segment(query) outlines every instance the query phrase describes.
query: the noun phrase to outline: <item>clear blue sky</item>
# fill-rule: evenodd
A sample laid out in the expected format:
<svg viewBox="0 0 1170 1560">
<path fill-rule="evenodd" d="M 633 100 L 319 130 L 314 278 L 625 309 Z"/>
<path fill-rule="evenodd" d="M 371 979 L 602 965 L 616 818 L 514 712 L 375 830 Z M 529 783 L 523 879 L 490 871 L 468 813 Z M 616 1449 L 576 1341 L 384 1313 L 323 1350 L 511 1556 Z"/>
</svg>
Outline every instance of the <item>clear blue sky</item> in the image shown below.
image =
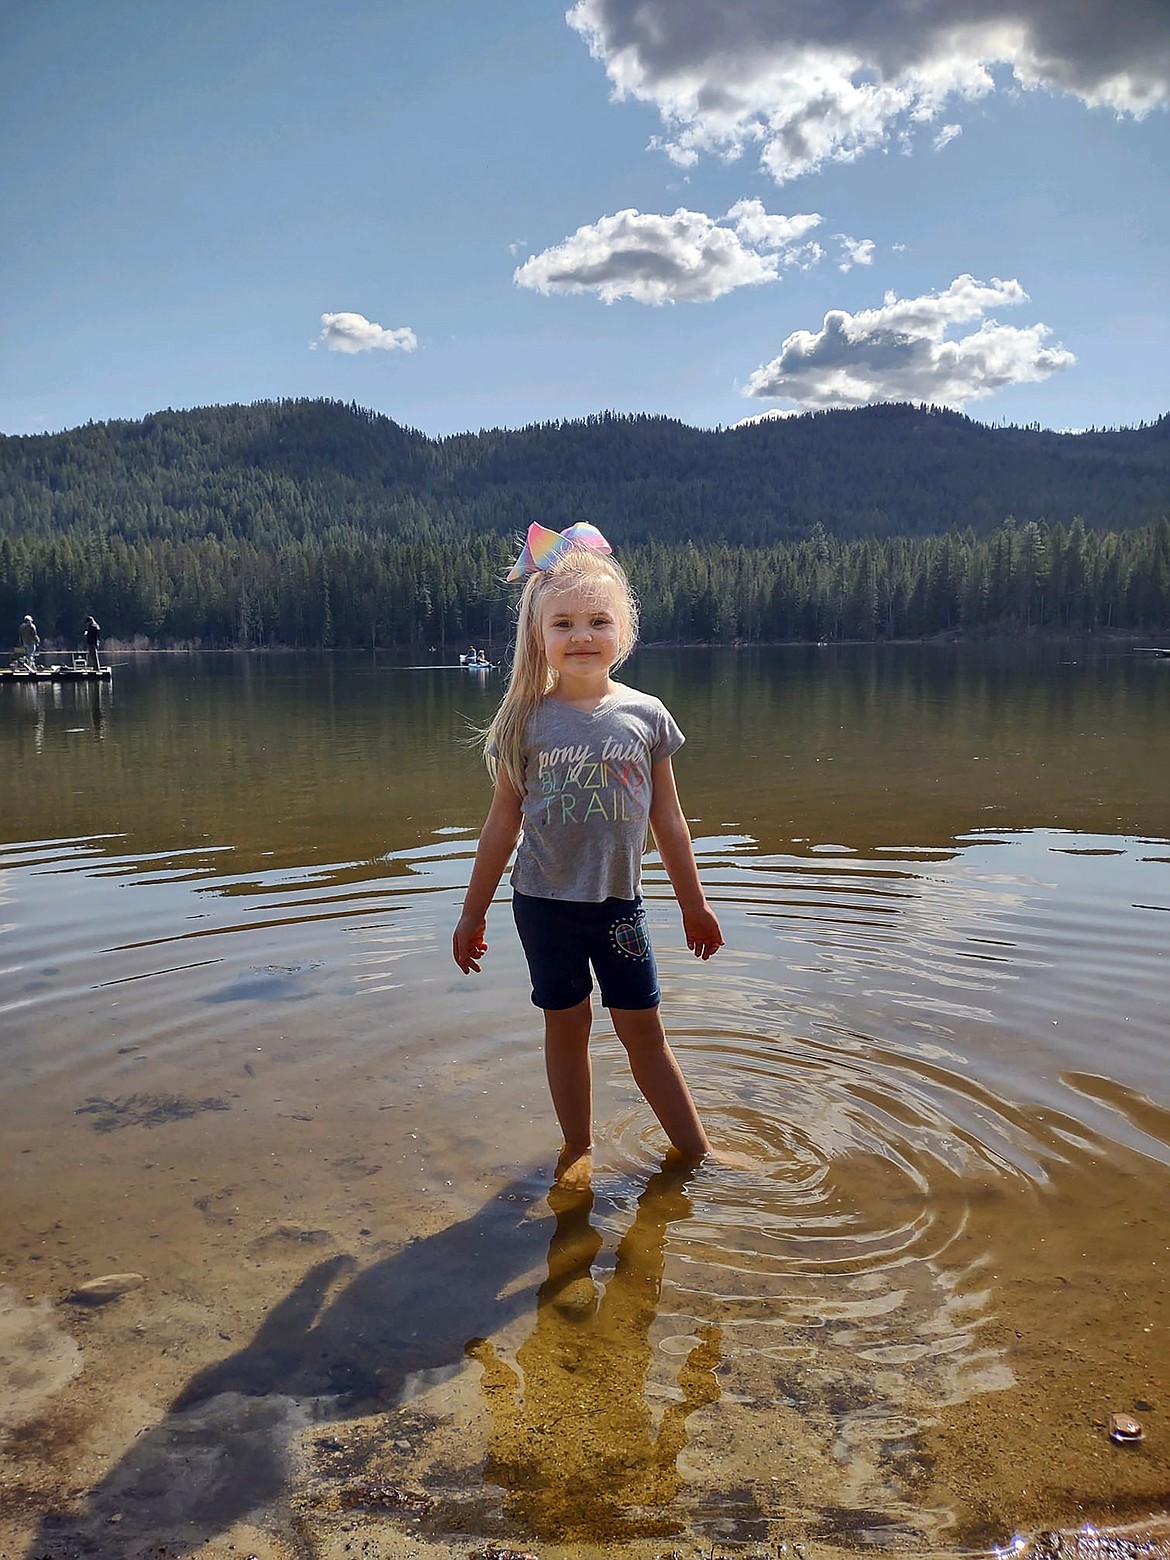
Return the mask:
<svg viewBox="0 0 1170 1560">
<path fill-rule="evenodd" d="M 818 6 L 739 0 L 582 0 L 573 12 L 534 0 L 337 0 L 327 7 L 298 0 L 11 0 L 0 19 L 0 247 L 0 432 L 28 433 L 177 407 L 293 396 L 350 399 L 433 435 L 618 409 L 667 414 L 704 427 L 776 410 L 901 398 L 947 402 L 979 418 L 1068 427 L 1132 423 L 1170 411 L 1170 10 L 1165 0 L 946 0 L 822 0 Z"/>
</svg>

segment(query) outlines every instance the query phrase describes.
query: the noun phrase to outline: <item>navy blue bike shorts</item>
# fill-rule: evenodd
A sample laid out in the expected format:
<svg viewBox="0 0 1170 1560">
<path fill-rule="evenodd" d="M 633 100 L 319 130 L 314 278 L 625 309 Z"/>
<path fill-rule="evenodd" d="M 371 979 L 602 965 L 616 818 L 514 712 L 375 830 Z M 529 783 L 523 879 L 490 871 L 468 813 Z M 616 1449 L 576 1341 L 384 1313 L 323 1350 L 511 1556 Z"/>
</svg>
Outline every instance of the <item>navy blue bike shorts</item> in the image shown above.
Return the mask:
<svg viewBox="0 0 1170 1560">
<path fill-rule="evenodd" d="M 514 890 L 512 898 L 514 918 L 530 971 L 533 1004 L 544 1010 L 563 1010 L 577 1005 L 591 994 L 593 987 L 590 965 L 596 974 L 604 1007 L 621 1009 L 647 1009 L 659 1006 L 660 994 L 656 965 L 641 898 L 630 900 L 611 898 L 599 903 L 554 900 L 526 895 Z"/>
</svg>

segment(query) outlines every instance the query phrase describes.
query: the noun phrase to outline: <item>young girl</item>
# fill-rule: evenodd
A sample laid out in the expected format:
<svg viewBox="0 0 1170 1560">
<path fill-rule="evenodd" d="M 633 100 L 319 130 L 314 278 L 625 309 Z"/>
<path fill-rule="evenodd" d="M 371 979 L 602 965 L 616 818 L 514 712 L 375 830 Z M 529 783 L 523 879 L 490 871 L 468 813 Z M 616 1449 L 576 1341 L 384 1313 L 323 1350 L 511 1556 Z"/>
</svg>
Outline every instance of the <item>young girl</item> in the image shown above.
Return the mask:
<svg viewBox="0 0 1170 1560">
<path fill-rule="evenodd" d="M 506 694 L 486 734 L 485 755 L 496 785 L 453 941 L 454 960 L 465 973 L 478 972 L 486 951 L 486 914 L 513 850 L 513 912 L 532 978 L 532 1001 L 544 1011 L 546 1073 L 564 1140 L 558 1174 L 575 1179 L 587 1175 L 592 1141 L 592 1085 L 590 1055 L 592 969 L 639 1086 L 676 1150 L 696 1161 L 711 1147 L 662 1026 L 657 974 L 641 898 L 641 864 L 649 824 L 681 910 L 687 946 L 704 961 L 723 945 L 719 924 L 701 889 L 690 834 L 679 802 L 670 758 L 685 738 L 660 700 L 613 681 L 611 674 L 635 648 L 638 612 L 628 581 L 598 530 L 578 524 L 559 535 L 534 524 L 510 579 L 528 575 L 519 606 L 514 664 Z"/>
</svg>

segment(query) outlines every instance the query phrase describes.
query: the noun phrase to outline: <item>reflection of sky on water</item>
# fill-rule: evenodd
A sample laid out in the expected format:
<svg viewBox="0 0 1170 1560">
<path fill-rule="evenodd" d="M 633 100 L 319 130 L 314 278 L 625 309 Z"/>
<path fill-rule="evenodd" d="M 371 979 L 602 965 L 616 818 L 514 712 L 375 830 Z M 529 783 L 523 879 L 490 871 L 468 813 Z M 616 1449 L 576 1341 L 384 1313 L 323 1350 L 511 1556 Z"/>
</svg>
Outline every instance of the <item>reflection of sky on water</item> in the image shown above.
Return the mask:
<svg viewBox="0 0 1170 1560">
<path fill-rule="evenodd" d="M 900 1094 L 941 1142 L 953 1126 L 1001 1158 L 1005 1121 L 957 1100 L 962 1090 L 984 1089 L 992 1101 L 1045 1104 L 1136 1147 L 1134 1129 L 1080 1085 L 1071 1095 L 1062 1077 L 1096 1075 L 1108 1041 L 1108 1077 L 1122 1089 L 1158 1098 L 1162 1087 L 1165 986 L 1162 965 L 1170 870 L 1156 842 L 1047 830 L 966 835 L 945 854 L 762 855 L 746 836 L 697 842 L 703 876 L 724 923 L 728 947 L 700 971 L 679 944 L 676 910 L 656 859 L 647 862 L 647 891 L 670 1023 L 696 1053 L 696 1087 L 717 1110 L 770 1081 L 779 1116 L 811 1123 L 830 1154 L 855 1140 L 855 1131 L 828 1102 L 839 1092 L 832 1078 L 867 1077 L 888 1100 Z M 126 1042 L 194 1053 L 209 1033 L 195 1006 L 233 1006 L 236 1025 L 265 1022 L 273 1005 L 305 1008 L 302 1021 L 329 1030 L 339 1052 L 394 1046 L 394 1009 L 471 1027 L 460 1048 L 476 1059 L 475 1014 L 510 1014 L 514 1035 L 499 1066 L 527 1068 L 532 1023 L 525 975 L 506 903 L 497 904 L 488 927 L 492 950 L 481 978 L 466 980 L 449 964 L 449 927 L 473 842 L 446 829 L 427 843 L 363 861 L 233 872 L 235 852 L 208 845 L 156 855 L 118 855 L 116 839 L 65 841 L 0 851 L 6 906 L 6 988 L 0 1022 L 13 1028 L 8 1055 L 28 1078 L 68 1072 L 116 1032 Z M 942 1096 L 920 1070 L 927 1062 L 947 1073 Z M 383 1008 L 376 1034 L 367 1026 L 373 1002 Z M 783 1084 L 794 1067 L 806 1097 Z"/>
</svg>

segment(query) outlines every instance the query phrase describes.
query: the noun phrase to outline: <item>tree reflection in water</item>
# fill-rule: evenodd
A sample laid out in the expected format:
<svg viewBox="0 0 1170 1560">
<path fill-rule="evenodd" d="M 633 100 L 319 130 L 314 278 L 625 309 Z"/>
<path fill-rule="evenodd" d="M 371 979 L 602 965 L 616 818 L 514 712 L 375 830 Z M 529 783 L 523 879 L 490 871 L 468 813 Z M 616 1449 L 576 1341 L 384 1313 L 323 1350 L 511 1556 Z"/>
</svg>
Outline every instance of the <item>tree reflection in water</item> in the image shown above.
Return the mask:
<svg viewBox="0 0 1170 1560">
<path fill-rule="evenodd" d="M 656 1434 L 645 1389 L 652 1353 L 649 1335 L 661 1294 L 668 1226 L 691 1217 L 693 1208 L 684 1188 L 688 1169 L 667 1164 L 651 1178 L 638 1202 L 635 1219 L 618 1246 L 615 1271 L 601 1292 L 590 1271 L 603 1241 L 591 1223 L 592 1191 L 553 1187 L 548 1198 L 557 1220 L 548 1255 L 548 1277 L 538 1292 L 536 1323 L 516 1356 L 523 1378 L 483 1339 L 472 1341 L 467 1351 L 483 1368 L 482 1387 L 494 1422 L 485 1476 L 506 1490 L 508 1511 L 537 1537 L 566 1540 L 662 1535 L 680 1531 L 683 1522 L 662 1511 L 683 1488 L 676 1461 L 687 1440 L 686 1423 L 693 1410 L 719 1399 L 720 1329 L 704 1326 L 678 1374 L 681 1400 L 667 1405 Z"/>
</svg>

